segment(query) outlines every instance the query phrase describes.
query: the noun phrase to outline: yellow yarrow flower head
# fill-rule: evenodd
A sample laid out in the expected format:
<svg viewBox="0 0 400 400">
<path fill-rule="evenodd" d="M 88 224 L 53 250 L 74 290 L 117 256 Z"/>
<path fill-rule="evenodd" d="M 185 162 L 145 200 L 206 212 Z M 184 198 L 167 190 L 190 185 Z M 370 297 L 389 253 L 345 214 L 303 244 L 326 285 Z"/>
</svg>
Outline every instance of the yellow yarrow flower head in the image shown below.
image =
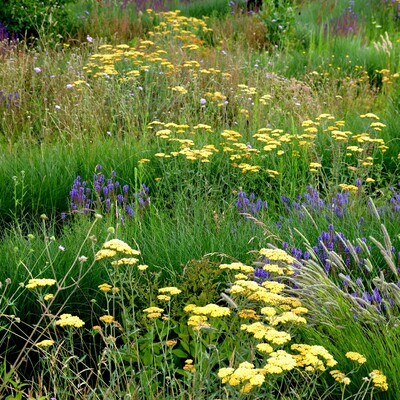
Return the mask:
<svg viewBox="0 0 400 400">
<path fill-rule="evenodd" d="M 52 346 L 55 342 L 52 340 L 46 339 L 48 340 L 44 340 L 40 342 L 36 343 L 36 346 L 42 348 L 46 348 Z"/>
<path fill-rule="evenodd" d="M 105 323 L 112 323 L 114 321 L 114 317 L 110 315 L 104 315 L 100 317 L 99 320 Z"/>
<path fill-rule="evenodd" d="M 259 318 L 255 310 L 251 309 L 244 309 L 238 312 L 238 316 L 241 318 L 247 319 L 251 319 L 258 320 Z"/>
<path fill-rule="evenodd" d="M 342 383 L 345 385 L 349 385 L 351 381 L 344 373 L 338 370 L 333 370 L 329 372 L 331 375 L 337 382 Z"/>
<path fill-rule="evenodd" d="M 370 378 L 372 378 L 372 381 L 375 387 L 383 391 L 387 391 L 388 389 L 387 379 L 386 377 L 381 371 L 377 370 L 373 370 L 369 375 Z"/>
<path fill-rule="evenodd" d="M 205 316 L 201 315 L 196 315 L 189 317 L 187 324 L 195 330 L 198 330 L 210 328 L 210 324 L 207 322 L 205 322 L 209 319 Z"/>
<path fill-rule="evenodd" d="M 55 279 L 35 278 L 37 279 L 30 279 L 25 287 L 28 289 L 34 289 L 38 287 L 53 286 L 56 282 L 56 280 Z"/>
<path fill-rule="evenodd" d="M 356 352 L 348 352 L 344 355 L 350 360 L 358 362 L 360 364 L 362 364 L 366 362 L 367 361 L 365 357 L 361 354 Z"/>
<path fill-rule="evenodd" d="M 53 299 L 54 298 L 54 294 L 47 294 L 42 298 L 46 301 L 49 301 Z"/>
<path fill-rule="evenodd" d="M 176 295 L 181 293 L 182 291 L 179 289 L 175 287 L 166 287 L 158 289 L 158 292 L 162 294 L 172 295 Z"/>
<path fill-rule="evenodd" d="M 136 255 L 140 255 L 140 251 L 132 249 L 129 245 L 121 240 L 117 239 L 113 239 L 104 243 L 101 250 L 96 253 L 95 258 L 96 260 L 100 260 L 106 258 L 110 258 L 114 257 L 118 253 L 122 253 L 122 254 L 135 256 Z"/>
<path fill-rule="evenodd" d="M 200 307 L 201 306 L 196 306 L 192 311 L 194 314 L 199 315 L 208 315 L 212 317 L 217 317 L 226 316 L 230 315 L 231 310 L 227 307 L 217 306 L 219 305 L 213 304 L 208 304 L 208 305 Z"/>
<path fill-rule="evenodd" d="M 157 298 L 158 300 L 163 301 L 170 301 L 171 299 L 171 297 L 167 295 L 158 295 Z"/>
<path fill-rule="evenodd" d="M 137 263 L 138 263 L 139 260 L 137 258 L 131 257 L 127 258 L 125 257 L 118 260 L 113 261 L 112 260 L 111 265 L 115 266 L 126 265 L 133 265 Z"/>
<path fill-rule="evenodd" d="M 82 327 L 85 323 L 78 317 L 77 316 L 73 316 L 70 314 L 61 314 L 58 321 L 56 321 L 56 325 L 62 326 L 63 327 L 67 327 L 69 326 L 78 328 Z"/>
<path fill-rule="evenodd" d="M 164 309 L 154 306 L 150 306 L 152 307 L 149 307 L 143 310 L 146 313 L 160 313 L 164 312 Z"/>
<path fill-rule="evenodd" d="M 102 283 L 104 284 L 100 284 L 98 287 L 101 291 L 106 293 L 110 291 L 111 291 L 112 287 L 111 285 L 107 283 Z"/>
<path fill-rule="evenodd" d="M 292 355 L 283 350 L 277 350 L 277 351 L 270 353 L 270 358 L 268 358 L 267 362 L 267 366 L 274 366 L 280 368 L 284 371 L 288 371 L 294 369 L 297 365 L 295 357 Z"/>
</svg>

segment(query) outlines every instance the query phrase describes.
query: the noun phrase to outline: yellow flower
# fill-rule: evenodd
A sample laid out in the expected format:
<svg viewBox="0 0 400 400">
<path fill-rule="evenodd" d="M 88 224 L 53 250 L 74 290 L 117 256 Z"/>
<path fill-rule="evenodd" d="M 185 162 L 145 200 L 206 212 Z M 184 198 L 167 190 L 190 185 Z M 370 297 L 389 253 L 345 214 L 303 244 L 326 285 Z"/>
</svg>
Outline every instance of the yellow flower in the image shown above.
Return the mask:
<svg viewBox="0 0 400 400">
<path fill-rule="evenodd" d="M 143 310 L 143 311 L 147 313 L 160 313 L 164 312 L 164 309 L 154 306 L 152 306 L 150 307 Z"/>
<path fill-rule="evenodd" d="M 372 113 L 369 113 L 365 114 L 359 116 L 362 118 L 370 118 L 374 119 L 379 120 L 379 117 Z"/>
<path fill-rule="evenodd" d="M 54 295 L 52 294 L 47 294 L 42 298 L 46 301 L 48 301 L 54 298 Z"/>
<path fill-rule="evenodd" d="M 157 298 L 158 300 L 163 301 L 170 301 L 171 299 L 171 297 L 167 295 L 158 295 Z"/>
<path fill-rule="evenodd" d="M 218 372 L 218 376 L 222 381 L 222 383 L 226 383 L 227 379 L 226 378 L 233 374 L 234 370 L 235 372 L 234 368 L 221 368 Z"/>
<path fill-rule="evenodd" d="M 258 320 L 259 318 L 259 317 L 255 311 L 251 309 L 244 309 L 238 312 L 238 316 L 241 318 Z"/>
<path fill-rule="evenodd" d="M 388 389 L 387 379 L 386 377 L 381 371 L 377 370 L 373 370 L 369 375 L 373 382 L 374 386 L 375 387 L 383 391 L 387 391 Z"/>
<path fill-rule="evenodd" d="M 145 271 L 148 267 L 148 265 L 142 264 L 137 266 L 138 270 L 143 271 Z"/>
<path fill-rule="evenodd" d="M 38 278 L 36 279 L 30 279 L 25 287 L 28 289 L 35 289 L 36 287 L 53 286 L 56 282 L 56 280 L 54 279 L 47 279 L 43 278 L 39 279 Z"/>
<path fill-rule="evenodd" d="M 358 362 L 360 364 L 362 364 L 366 362 L 367 361 L 365 357 L 361 354 L 356 352 L 348 352 L 344 355 L 350 360 Z"/>
<path fill-rule="evenodd" d="M 191 359 L 187 359 L 186 361 L 185 359 L 185 364 L 183 368 L 186 371 L 190 371 L 188 372 L 194 373 L 196 370 L 195 366 L 193 364 L 193 360 Z"/>
<path fill-rule="evenodd" d="M 260 310 L 261 314 L 262 314 L 270 317 L 276 315 L 276 309 L 273 307 L 264 307 Z"/>
<path fill-rule="evenodd" d="M 273 352 L 273 348 L 267 343 L 260 343 L 256 345 L 256 347 L 260 352 L 265 353 L 271 353 Z"/>
<path fill-rule="evenodd" d="M 179 289 L 175 287 L 166 287 L 158 289 L 158 292 L 163 294 L 176 295 L 181 293 L 182 291 Z"/>
<path fill-rule="evenodd" d="M 76 316 L 72 316 L 71 314 L 61 314 L 58 321 L 56 321 L 56 325 L 58 325 L 64 327 L 69 326 L 78 328 L 83 327 L 84 323 L 80 318 Z"/>
<path fill-rule="evenodd" d="M 187 325 L 193 327 L 194 330 L 199 330 L 205 328 L 209 328 L 210 326 L 210 324 L 206 322 L 209 319 L 205 316 L 201 315 L 197 315 L 189 317 Z"/>
<path fill-rule="evenodd" d="M 244 265 L 243 263 L 239 262 L 234 262 L 230 264 L 222 264 L 218 267 L 221 269 L 225 269 L 234 270 L 240 271 L 246 273 L 250 273 L 254 271 L 254 268 L 250 266 Z"/>
<path fill-rule="evenodd" d="M 114 317 L 110 315 L 104 315 L 100 317 L 99 320 L 105 323 L 112 323 L 114 321 Z"/>
<path fill-rule="evenodd" d="M 263 248 L 259 250 L 259 255 L 263 256 L 272 261 L 281 261 L 289 264 L 294 262 L 295 258 L 291 256 L 283 250 L 279 249 L 267 249 Z"/>
<path fill-rule="evenodd" d="M 331 376 L 338 382 L 343 384 L 346 385 L 350 384 L 351 381 L 350 380 L 344 373 L 338 370 L 333 370 L 331 371 L 330 372 Z"/>
<path fill-rule="evenodd" d="M 205 315 L 209 315 L 212 317 L 218 317 L 230 315 L 230 308 L 226 307 L 219 306 L 215 304 L 209 304 L 203 307 L 197 306 L 191 311 L 195 314 L 200 315 L 198 314 Z"/>
<path fill-rule="evenodd" d="M 184 310 L 184 312 L 188 313 L 193 311 L 197 306 L 194 304 L 188 304 L 190 305 L 186 305 L 183 310 Z"/>
<path fill-rule="evenodd" d="M 122 258 L 118 260 L 110 262 L 112 263 L 110 264 L 114 266 L 127 265 L 132 265 L 136 264 L 139 260 L 137 258 L 131 257 L 129 258 Z"/>
<path fill-rule="evenodd" d="M 149 313 L 147 314 L 147 318 L 151 319 L 155 319 L 161 317 L 162 314 L 158 312 L 152 312 L 154 313 Z"/>
<path fill-rule="evenodd" d="M 98 286 L 98 287 L 101 291 L 105 292 L 105 293 L 110 291 L 112 288 L 112 286 L 107 283 L 104 283 Z"/>
<path fill-rule="evenodd" d="M 102 247 L 103 249 L 107 249 L 114 250 L 117 252 L 123 253 L 129 255 L 140 255 L 140 251 L 132 249 L 130 246 L 121 240 L 117 239 L 112 239 L 112 240 L 105 242 Z"/>
<path fill-rule="evenodd" d="M 95 260 L 101 260 L 105 258 L 110 258 L 114 257 L 117 253 L 115 250 L 103 249 L 97 252 L 95 256 Z"/>
<path fill-rule="evenodd" d="M 167 340 L 165 344 L 167 345 L 165 346 L 171 347 L 175 346 L 177 344 L 177 340 Z"/>
<path fill-rule="evenodd" d="M 44 340 L 40 342 L 36 343 L 36 346 L 42 348 L 46 348 L 52 346 L 55 342 L 52 340 L 46 339 L 48 340 Z"/>
<path fill-rule="evenodd" d="M 278 350 L 278 351 L 270 353 L 270 357 L 267 361 L 267 366 L 273 366 L 281 368 L 283 370 L 288 371 L 294 369 L 296 366 L 296 359 L 290 354 L 283 350 Z"/>
</svg>

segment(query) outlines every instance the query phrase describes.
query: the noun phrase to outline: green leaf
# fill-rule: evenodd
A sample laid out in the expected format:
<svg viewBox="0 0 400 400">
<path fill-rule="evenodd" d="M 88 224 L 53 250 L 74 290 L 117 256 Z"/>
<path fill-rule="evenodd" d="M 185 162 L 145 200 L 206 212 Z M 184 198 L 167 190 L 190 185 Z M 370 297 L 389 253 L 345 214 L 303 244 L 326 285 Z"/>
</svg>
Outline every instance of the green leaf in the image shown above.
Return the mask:
<svg viewBox="0 0 400 400">
<path fill-rule="evenodd" d="M 186 352 L 179 348 L 175 348 L 177 349 L 172 350 L 172 353 L 176 356 L 180 358 L 187 358 L 188 356 L 188 354 Z"/>
</svg>

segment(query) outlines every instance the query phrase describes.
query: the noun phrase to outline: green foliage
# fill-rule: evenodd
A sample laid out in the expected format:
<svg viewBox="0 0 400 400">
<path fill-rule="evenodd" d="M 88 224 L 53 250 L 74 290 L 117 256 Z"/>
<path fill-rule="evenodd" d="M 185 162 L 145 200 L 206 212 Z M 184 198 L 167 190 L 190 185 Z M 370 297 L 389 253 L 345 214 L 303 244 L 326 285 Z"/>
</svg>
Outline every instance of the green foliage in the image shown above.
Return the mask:
<svg viewBox="0 0 400 400">
<path fill-rule="evenodd" d="M 259 15 L 266 27 L 266 33 L 267 39 L 272 46 L 284 47 L 290 44 L 296 16 L 296 3 L 292 0 L 264 0 Z"/>
<path fill-rule="evenodd" d="M 65 26 L 64 25 L 67 19 L 67 14 L 65 9 L 65 5 L 72 0 L 52 0 L 46 1 L 24 0 L 19 0 L 13 1 L 5 0 L 0 10 L 0 20 L 7 28 L 11 32 L 17 33 L 22 37 L 30 38 L 31 35 L 38 37 L 40 35 L 52 35 L 64 33 Z"/>
</svg>

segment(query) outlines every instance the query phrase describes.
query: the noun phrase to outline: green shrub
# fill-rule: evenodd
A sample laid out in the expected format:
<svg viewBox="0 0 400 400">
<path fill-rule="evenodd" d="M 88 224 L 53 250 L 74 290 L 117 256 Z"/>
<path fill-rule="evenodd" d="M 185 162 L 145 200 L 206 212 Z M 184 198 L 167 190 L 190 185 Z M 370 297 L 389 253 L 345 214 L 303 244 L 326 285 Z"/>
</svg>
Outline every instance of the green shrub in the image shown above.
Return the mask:
<svg viewBox="0 0 400 400">
<path fill-rule="evenodd" d="M 282 47 L 286 43 L 289 41 L 290 33 L 294 27 L 295 15 L 295 2 L 292 0 L 264 0 L 262 7 L 262 9 L 259 14 L 267 29 L 266 35 L 269 42 L 274 46 Z"/>
<path fill-rule="evenodd" d="M 27 0 L 5 0 L 0 10 L 0 21 L 6 25 L 9 31 L 16 33 L 25 37 L 38 36 L 42 33 L 47 33 L 60 34 L 64 28 L 63 21 L 68 17 L 64 6 L 71 0 L 49 0 L 45 1 Z"/>
</svg>

